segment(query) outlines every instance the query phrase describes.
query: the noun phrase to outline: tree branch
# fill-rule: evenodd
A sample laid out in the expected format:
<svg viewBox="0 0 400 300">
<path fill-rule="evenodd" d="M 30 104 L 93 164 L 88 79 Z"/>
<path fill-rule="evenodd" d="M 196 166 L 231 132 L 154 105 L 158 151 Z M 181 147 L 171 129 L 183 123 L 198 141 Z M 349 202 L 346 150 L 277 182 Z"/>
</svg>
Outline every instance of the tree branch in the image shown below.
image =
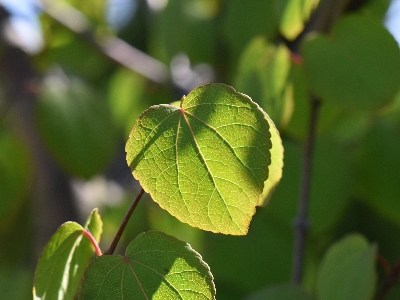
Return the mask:
<svg viewBox="0 0 400 300">
<path fill-rule="evenodd" d="M 56 21 L 70 30 L 106 57 L 122 66 L 142 75 L 153 82 L 160 84 L 166 84 L 169 80 L 169 72 L 167 66 L 163 63 L 157 60 L 145 53 L 133 47 L 124 41 L 114 36 L 104 36 L 97 38 L 91 30 L 86 16 L 65 2 L 42 0 L 42 4 L 37 3 L 40 9 Z"/>
<path fill-rule="evenodd" d="M 305 241 L 309 226 L 309 221 L 307 215 L 311 183 L 312 163 L 312 158 L 315 140 L 316 125 L 320 104 L 319 98 L 311 97 L 311 112 L 307 138 L 304 146 L 303 163 L 303 167 L 302 172 L 298 206 L 298 214 L 294 222 L 295 232 L 295 240 L 293 258 L 292 279 L 292 283 L 297 284 L 301 282 L 303 267 L 303 261 Z"/>
</svg>

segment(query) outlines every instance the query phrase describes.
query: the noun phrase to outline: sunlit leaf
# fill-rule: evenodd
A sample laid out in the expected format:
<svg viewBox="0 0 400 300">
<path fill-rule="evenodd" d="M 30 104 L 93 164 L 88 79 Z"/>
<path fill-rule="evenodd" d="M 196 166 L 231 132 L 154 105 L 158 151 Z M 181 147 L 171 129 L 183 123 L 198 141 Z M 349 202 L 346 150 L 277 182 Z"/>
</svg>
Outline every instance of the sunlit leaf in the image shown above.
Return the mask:
<svg viewBox="0 0 400 300">
<path fill-rule="evenodd" d="M 284 37 L 285 37 L 289 40 L 293 40 L 303 31 L 305 23 L 309 18 L 313 9 L 318 5 L 319 0 L 288 0 L 280 24 L 280 31 Z"/>
<path fill-rule="evenodd" d="M 342 19 L 334 26 L 333 31 L 329 36 L 318 35 L 305 41 L 302 48 L 302 53 L 304 57 L 304 69 L 309 85 L 315 93 L 327 101 L 338 104 L 346 108 L 361 110 L 374 109 L 380 108 L 392 101 L 400 85 L 400 58 L 398 45 L 394 39 L 382 25 L 367 17 L 355 16 L 349 16 Z"/>
<path fill-rule="evenodd" d="M 125 256 L 113 255 L 104 255 L 97 258 L 90 264 L 85 274 L 80 291 L 79 298 L 87 300 L 94 299 L 172 299 L 215 299 L 215 289 L 212 275 L 208 266 L 202 259 L 200 255 L 186 243 L 164 233 L 155 231 L 139 234 L 127 247 Z"/>
<path fill-rule="evenodd" d="M 282 45 L 278 47 L 267 43 L 264 38 L 258 37 L 253 40 L 244 51 L 241 57 L 235 82 L 235 86 L 241 91 L 252 96 L 253 100 L 261 105 L 268 113 L 266 116 L 270 129 L 272 146 L 271 151 L 271 164 L 269 167 L 269 176 L 265 184 L 263 192 L 260 198 L 259 205 L 266 205 L 276 187 L 282 177 L 283 159 L 283 148 L 281 139 L 273 120 L 279 124 L 284 126 L 290 119 L 293 107 L 292 90 L 292 86 L 289 79 L 290 67 L 290 57 L 288 49 Z"/>
<path fill-rule="evenodd" d="M 348 236 L 331 246 L 324 258 L 318 274 L 317 289 L 318 299 L 323 300 L 372 299 L 377 278 L 375 268 L 376 245 L 369 245 L 368 241 L 362 236 L 355 234 Z"/>
<path fill-rule="evenodd" d="M 266 114 L 266 118 L 269 124 L 271 136 L 272 147 L 270 151 L 271 155 L 271 163 L 269 166 L 269 176 L 265 183 L 264 187 L 263 192 L 260 196 L 259 205 L 263 206 L 267 204 L 272 195 L 280 181 L 282 177 L 283 166 L 284 164 L 283 160 L 284 156 L 284 149 L 282 143 L 281 137 L 272 120 Z"/>
<path fill-rule="evenodd" d="M 235 80 L 235 87 L 239 90 L 246 94 L 251 95 L 252 99 L 264 109 L 279 128 L 284 127 L 291 118 L 293 110 L 293 88 L 291 78 L 289 77 L 291 66 L 290 53 L 287 47 L 283 45 L 276 46 L 267 42 L 264 37 L 257 37 L 248 45 L 241 55 Z"/>
<path fill-rule="evenodd" d="M 95 208 L 88 218 L 84 227 L 74 222 L 67 222 L 62 225 L 52 237 L 43 252 L 39 260 L 36 270 L 34 282 L 33 295 L 35 300 L 42 299 L 40 300 L 49 299 L 49 300 L 58 299 L 62 300 L 74 299 L 76 294 L 85 269 L 94 252 L 94 247 L 87 238 L 82 235 L 82 231 L 86 229 L 90 231 L 98 243 L 102 230 L 102 224 L 100 216 Z"/>
<path fill-rule="evenodd" d="M 262 110 L 248 97 L 223 84 L 209 84 L 195 89 L 186 97 L 182 97 L 181 108 L 170 105 L 160 105 L 151 107 L 141 115 L 131 133 L 126 146 L 128 164 L 146 192 L 162 207 L 182 221 L 201 229 L 228 234 L 241 235 L 246 234 L 268 174 L 271 143 L 268 123 Z"/>
</svg>

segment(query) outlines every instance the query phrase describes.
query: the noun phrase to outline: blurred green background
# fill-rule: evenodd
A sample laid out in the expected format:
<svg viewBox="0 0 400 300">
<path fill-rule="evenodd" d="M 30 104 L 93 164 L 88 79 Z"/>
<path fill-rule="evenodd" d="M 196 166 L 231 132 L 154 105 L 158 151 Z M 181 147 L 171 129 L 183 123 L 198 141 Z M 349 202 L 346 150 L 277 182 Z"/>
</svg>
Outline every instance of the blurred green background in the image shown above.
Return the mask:
<svg viewBox="0 0 400 300">
<path fill-rule="evenodd" d="M 283 178 L 267 206 L 258 208 L 246 237 L 236 237 L 207 233 L 181 223 L 160 208 L 147 196 L 142 200 L 129 223 L 118 250 L 120 254 L 138 233 L 152 229 L 160 230 L 186 241 L 204 257 L 214 276 L 218 299 L 243 299 L 258 290 L 290 281 L 293 251 L 293 223 L 297 210 L 303 147 L 309 120 L 311 95 L 319 98 L 322 104 L 318 119 L 309 211 L 311 226 L 306 245 L 304 289 L 314 293 L 319 263 L 330 244 L 349 233 L 358 232 L 377 245 L 379 254 L 392 264 L 400 259 L 400 58 L 398 43 L 383 25 L 396 17 L 389 0 L 350 1 L 314 0 L 135 0 L 58 0 L 35 2 L 27 1 L 0 1 L 1 39 L 0 60 L 0 289 L 3 299 L 30 299 L 35 266 L 45 244 L 62 223 L 70 220 L 82 222 L 94 207 L 99 207 L 104 224 L 101 246 L 104 251 L 108 247 L 129 205 L 140 188 L 133 178 L 125 161 L 124 145 L 138 115 L 152 104 L 175 102 L 198 85 L 210 82 L 223 82 L 248 95 L 270 115 L 280 132 L 285 149 Z M 391 289 L 387 299 L 400 299 L 399 283 Z M 377 274 L 384 275 L 384 269 L 377 263 Z"/>
</svg>

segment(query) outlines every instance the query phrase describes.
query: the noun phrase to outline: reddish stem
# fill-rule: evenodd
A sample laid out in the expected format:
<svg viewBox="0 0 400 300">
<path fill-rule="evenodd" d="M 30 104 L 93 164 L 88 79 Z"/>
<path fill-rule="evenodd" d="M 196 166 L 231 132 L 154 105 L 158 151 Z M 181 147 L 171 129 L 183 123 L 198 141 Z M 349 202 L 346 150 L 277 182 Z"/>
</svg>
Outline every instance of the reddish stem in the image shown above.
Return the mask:
<svg viewBox="0 0 400 300">
<path fill-rule="evenodd" d="M 113 254 L 125 228 L 129 220 L 139 201 L 144 193 L 143 187 L 137 196 L 132 203 L 127 212 L 112 242 L 109 249 L 105 252 L 105 255 L 111 255 Z"/>
<path fill-rule="evenodd" d="M 102 256 L 102 253 L 100 248 L 96 240 L 91 233 L 87 230 L 83 230 L 82 233 L 85 236 L 89 239 L 93 246 L 94 246 L 95 250 L 97 256 Z"/>
<path fill-rule="evenodd" d="M 294 64 L 299 65 L 301 65 L 303 62 L 303 57 L 301 55 L 294 52 L 291 52 L 290 55 L 291 60 Z"/>
</svg>

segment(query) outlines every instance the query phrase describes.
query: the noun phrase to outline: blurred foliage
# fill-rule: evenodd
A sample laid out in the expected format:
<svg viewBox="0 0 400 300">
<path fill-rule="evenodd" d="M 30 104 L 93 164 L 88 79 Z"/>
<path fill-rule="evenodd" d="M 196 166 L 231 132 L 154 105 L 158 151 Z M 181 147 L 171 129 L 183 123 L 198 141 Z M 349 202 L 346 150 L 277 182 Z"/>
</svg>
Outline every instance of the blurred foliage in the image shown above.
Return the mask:
<svg viewBox="0 0 400 300">
<path fill-rule="evenodd" d="M 130 22 L 118 32 L 108 29 L 104 16 L 106 1 L 71 1 L 70 4 L 83 13 L 94 36 L 112 35 L 119 36 L 169 67 L 176 56 L 185 52 L 192 66 L 192 76 L 200 76 L 203 69 L 194 67 L 207 65 L 217 75 L 216 81 L 226 83 L 247 94 L 270 114 L 282 137 L 285 151 L 283 177 L 267 206 L 258 208 L 246 237 L 236 237 L 211 234 L 182 224 L 147 198 L 142 200 L 134 214 L 119 249 L 123 249 L 140 232 L 152 229 L 161 230 L 190 243 L 209 265 L 215 279 L 218 299 L 261 299 L 268 296 L 272 299 L 283 299 L 297 293 L 299 299 L 309 299 L 309 294 L 327 295 L 331 293 L 320 288 L 320 278 L 338 258 L 332 254 L 339 247 L 348 247 L 359 255 L 366 253 L 364 266 L 370 267 L 373 250 L 393 264 L 400 258 L 400 57 L 398 44 L 382 25 L 390 0 L 349 1 L 355 5 L 339 13 L 332 13 L 336 18 L 331 31 L 320 28 L 297 38 L 311 14 L 321 12 L 314 8 L 329 1 L 198 0 L 138 1 L 138 7 Z M 55 161 L 72 182 L 78 178 L 88 180 L 101 173 L 124 190 L 124 195 L 118 203 L 111 198 L 107 203 L 92 202 L 93 208 L 98 206 L 104 222 L 103 249 L 107 248 L 137 188 L 124 159 L 123 147 L 137 116 L 152 104 L 174 102 L 189 92 L 169 82 L 159 85 L 113 62 L 81 37 L 44 13 L 40 17 L 45 45 L 40 53 L 29 56 L 29 63 L 40 76 L 41 90 L 38 95 L 35 119 L 31 126 L 39 129 L 41 140 Z M 0 251 L 0 290 L 7 292 L 4 299 L 26 299 L 31 290 L 34 270 L 38 257 L 37 248 L 44 249 L 30 238 L 38 219 L 47 219 L 52 213 L 36 215 L 30 198 L 35 197 L 34 181 L 35 175 L 32 150 L 25 146 L 26 135 L 22 134 L 12 121 L 16 114 L 6 103 L 3 86 L 0 101 L 0 238 L 3 246 Z M 319 97 L 322 103 L 318 120 L 309 211 L 311 228 L 307 243 L 303 289 L 284 288 L 290 280 L 293 251 L 293 221 L 296 215 L 302 162 L 302 152 L 310 115 L 310 91 Z M 383 285 L 386 272 L 376 260 L 371 270 L 378 275 L 376 282 L 377 290 Z M 400 299 L 400 286 L 398 282 L 389 292 L 387 299 Z M 344 245 L 343 237 L 354 232 L 361 235 Z M 369 286 L 368 270 L 360 267 L 357 272 L 364 275 Z M 54 1 L 55 6 L 63 1 Z"/>
</svg>

